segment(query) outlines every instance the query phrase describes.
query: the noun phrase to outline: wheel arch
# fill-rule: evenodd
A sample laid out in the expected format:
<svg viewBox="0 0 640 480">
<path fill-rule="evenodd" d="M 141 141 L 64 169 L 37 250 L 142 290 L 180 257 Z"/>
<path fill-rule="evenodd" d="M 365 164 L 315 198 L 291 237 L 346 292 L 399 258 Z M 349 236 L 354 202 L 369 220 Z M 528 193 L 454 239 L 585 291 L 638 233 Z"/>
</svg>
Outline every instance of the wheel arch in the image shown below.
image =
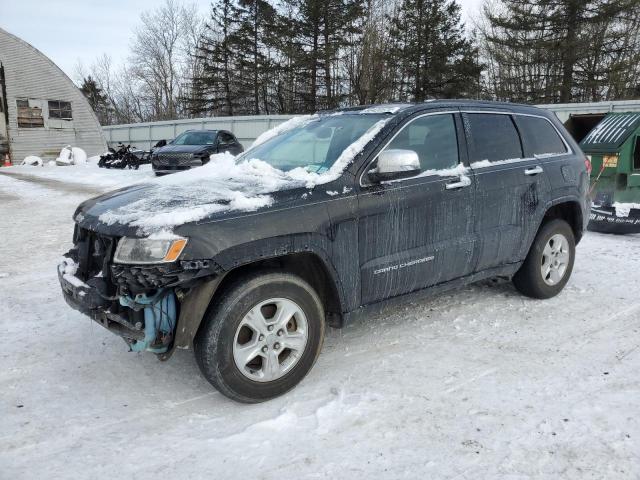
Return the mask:
<svg viewBox="0 0 640 480">
<path fill-rule="evenodd" d="M 580 241 L 584 232 L 584 219 L 582 209 L 580 203 L 577 199 L 563 199 L 565 200 L 560 200 L 548 206 L 537 231 L 547 222 L 554 219 L 560 219 L 566 221 L 570 226 L 574 234 L 576 246 Z"/>
<path fill-rule="evenodd" d="M 345 302 L 344 292 L 336 271 L 326 256 L 319 252 L 313 251 L 302 251 L 289 253 L 242 263 L 233 268 L 203 282 L 192 289 L 184 298 L 181 305 L 174 344 L 174 348 L 188 349 L 192 347 L 193 341 L 199 330 L 203 319 L 208 309 L 224 292 L 225 288 L 235 282 L 244 275 L 262 270 L 267 271 L 280 270 L 298 275 L 315 289 L 323 302 L 326 313 L 326 322 L 335 327 L 342 327 L 342 315 Z"/>
</svg>

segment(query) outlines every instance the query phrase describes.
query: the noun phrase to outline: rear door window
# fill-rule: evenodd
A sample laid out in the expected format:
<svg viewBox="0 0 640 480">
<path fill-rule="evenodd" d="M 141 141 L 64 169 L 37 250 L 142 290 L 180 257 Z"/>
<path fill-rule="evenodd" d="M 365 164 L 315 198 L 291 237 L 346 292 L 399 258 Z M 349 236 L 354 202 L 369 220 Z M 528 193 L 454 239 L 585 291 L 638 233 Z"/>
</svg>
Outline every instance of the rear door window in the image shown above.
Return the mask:
<svg viewBox="0 0 640 480">
<path fill-rule="evenodd" d="M 515 119 L 522 135 L 523 145 L 527 156 L 541 155 L 562 154 L 567 152 L 566 146 L 557 131 L 549 121 L 544 118 L 520 115 L 516 115 Z"/>
<path fill-rule="evenodd" d="M 218 136 L 218 140 L 220 145 L 231 145 L 235 143 L 235 137 L 232 135 L 226 132 L 219 132 Z"/>
<path fill-rule="evenodd" d="M 523 158 L 523 150 L 517 129 L 511 116 L 504 114 L 480 113 L 471 113 L 463 115 L 470 148 L 470 158 L 471 162 L 483 161 L 487 160 L 491 162 Z"/>
</svg>

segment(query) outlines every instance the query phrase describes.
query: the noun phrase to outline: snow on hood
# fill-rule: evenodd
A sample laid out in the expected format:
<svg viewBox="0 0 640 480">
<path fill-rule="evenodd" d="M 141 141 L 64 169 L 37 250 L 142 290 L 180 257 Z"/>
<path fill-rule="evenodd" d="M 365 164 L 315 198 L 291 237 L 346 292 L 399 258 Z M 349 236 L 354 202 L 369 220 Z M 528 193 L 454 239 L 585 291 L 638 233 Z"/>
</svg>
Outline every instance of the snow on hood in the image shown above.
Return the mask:
<svg viewBox="0 0 640 480">
<path fill-rule="evenodd" d="M 246 156 L 239 162 L 230 153 L 211 155 L 211 161 L 202 167 L 154 179 L 142 185 L 145 193 L 135 200 L 101 214 L 98 219 L 107 225 L 121 224 L 139 228 L 139 234 L 146 235 L 166 231 L 183 224 L 201 220 L 215 213 L 227 211 L 241 211 L 248 212 L 272 205 L 274 200 L 270 193 L 297 188 L 309 188 L 336 180 L 353 160 L 384 126 L 388 119 L 376 123 L 361 137 L 345 149 L 330 169 L 320 174 L 300 168 L 285 172 L 275 168 L 264 161 Z"/>
</svg>

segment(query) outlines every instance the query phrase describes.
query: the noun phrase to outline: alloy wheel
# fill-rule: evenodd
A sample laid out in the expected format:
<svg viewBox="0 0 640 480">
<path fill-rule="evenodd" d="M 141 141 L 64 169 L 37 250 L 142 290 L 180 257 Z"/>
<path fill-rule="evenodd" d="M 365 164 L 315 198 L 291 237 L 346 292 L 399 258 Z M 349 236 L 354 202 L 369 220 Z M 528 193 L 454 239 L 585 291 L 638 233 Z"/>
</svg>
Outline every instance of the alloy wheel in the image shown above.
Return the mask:
<svg viewBox="0 0 640 480">
<path fill-rule="evenodd" d="M 235 333 L 233 347 L 233 355 L 236 366 L 244 376 L 259 382 L 270 382 L 283 377 L 297 364 L 304 352 L 308 338 L 308 324 L 306 316 L 300 306 L 291 300 L 283 298 L 272 298 L 258 304 L 249 310 L 240 323 Z"/>
</svg>

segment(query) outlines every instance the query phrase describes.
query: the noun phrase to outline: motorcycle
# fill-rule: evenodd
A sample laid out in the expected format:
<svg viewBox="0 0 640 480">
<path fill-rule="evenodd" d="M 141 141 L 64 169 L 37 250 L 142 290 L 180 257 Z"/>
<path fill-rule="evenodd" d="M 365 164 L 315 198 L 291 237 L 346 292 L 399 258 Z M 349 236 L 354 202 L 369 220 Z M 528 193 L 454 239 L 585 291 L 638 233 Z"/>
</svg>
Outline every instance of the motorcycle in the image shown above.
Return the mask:
<svg viewBox="0 0 640 480">
<path fill-rule="evenodd" d="M 141 164 L 142 165 L 151 163 L 151 157 L 154 150 L 162 146 L 166 145 L 166 141 L 159 141 L 150 151 L 135 150 L 129 145 L 119 144 L 117 149 L 109 147 L 108 152 L 100 156 L 98 163 L 99 168 L 131 169 L 138 170 Z"/>
</svg>

